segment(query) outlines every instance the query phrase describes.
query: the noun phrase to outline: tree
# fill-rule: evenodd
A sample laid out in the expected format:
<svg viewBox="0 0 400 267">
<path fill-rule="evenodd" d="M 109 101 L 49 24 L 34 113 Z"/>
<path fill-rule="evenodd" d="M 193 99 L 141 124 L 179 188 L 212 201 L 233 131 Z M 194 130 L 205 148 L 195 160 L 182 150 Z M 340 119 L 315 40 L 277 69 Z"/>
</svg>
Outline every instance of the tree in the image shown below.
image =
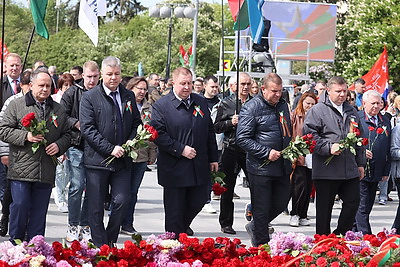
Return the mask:
<svg viewBox="0 0 400 267">
<path fill-rule="evenodd" d="M 337 46 L 335 64 L 337 73 L 345 77 L 348 81 L 352 81 L 357 78 L 367 73 L 382 52 L 385 44 L 388 51 L 389 74 L 395 87 L 400 86 L 400 77 L 397 75 L 400 70 L 400 60 L 397 56 L 400 52 L 398 44 L 398 37 L 400 34 L 400 23 L 398 16 L 400 9 L 400 0 L 384 0 L 380 1 L 366 0 L 348 1 L 349 9 L 345 15 L 343 21 L 337 25 Z"/>
<path fill-rule="evenodd" d="M 121 22 L 127 22 L 133 17 L 137 15 L 141 12 L 147 9 L 136 0 L 111 0 L 109 1 L 108 2 L 108 8 L 112 9 L 110 14 L 109 12 L 109 16 Z"/>
</svg>

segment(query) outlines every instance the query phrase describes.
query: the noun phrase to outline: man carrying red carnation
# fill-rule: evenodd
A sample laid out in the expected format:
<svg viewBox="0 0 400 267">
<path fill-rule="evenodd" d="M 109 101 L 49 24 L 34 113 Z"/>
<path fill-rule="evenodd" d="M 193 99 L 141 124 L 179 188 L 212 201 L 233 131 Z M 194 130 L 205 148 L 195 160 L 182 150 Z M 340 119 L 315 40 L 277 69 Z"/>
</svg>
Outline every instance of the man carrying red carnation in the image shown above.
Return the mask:
<svg viewBox="0 0 400 267">
<path fill-rule="evenodd" d="M 13 201 L 10 207 L 10 227 L 9 232 L 11 241 L 17 240 L 32 239 L 35 235 L 45 235 L 46 216 L 52 187 L 54 183 L 56 166 L 51 156 L 60 156 L 67 150 L 70 144 L 70 135 L 66 122 L 65 110 L 50 97 L 52 80 L 47 70 L 39 69 L 32 73 L 31 80 L 31 91 L 24 96 L 11 101 L 5 112 L 0 124 L 0 139 L 4 142 L 9 143 L 9 161 L 8 178 L 10 182 Z M 28 126 L 33 114 L 22 122 L 23 117 L 32 112 L 38 121 L 45 121 L 47 131 L 45 135 L 35 134 L 33 130 L 29 131 L 22 124 Z M 36 151 L 32 149 L 34 143 L 42 143 Z"/>
<path fill-rule="evenodd" d="M 382 100 L 380 94 L 376 91 L 371 90 L 364 93 L 362 98 L 364 110 L 358 112 L 360 117 L 361 125 L 363 129 L 363 137 L 369 139 L 369 143 L 367 146 L 366 154 L 368 162 L 365 171 L 365 177 L 360 182 L 360 201 L 353 230 L 356 231 L 361 231 L 365 234 L 372 234 L 369 218 L 375 199 L 377 186 L 379 182 L 388 180 L 390 169 L 390 147 L 391 125 L 388 117 L 380 115 L 381 103 Z"/>
<path fill-rule="evenodd" d="M 308 111 L 304 124 L 304 134 L 311 133 L 316 141 L 316 144 L 312 158 L 312 176 L 316 189 L 316 234 L 330 234 L 331 230 L 330 226 L 333 204 L 337 194 L 343 202 L 342 209 L 339 218 L 337 228 L 332 232 L 336 234 L 344 234 L 353 227 L 355 217 L 359 203 L 359 187 L 360 179 L 364 179 L 364 167 L 366 162 L 365 155 L 365 147 L 357 145 L 354 149 L 355 154 L 349 149 L 341 149 L 340 142 L 357 127 L 362 132 L 360 124 L 360 120 L 356 110 L 349 104 L 345 102 L 347 93 L 347 84 L 344 78 L 340 77 L 334 77 L 329 80 L 326 92 L 320 97 L 319 102 Z M 329 164 L 325 162 L 331 157 Z"/>
</svg>

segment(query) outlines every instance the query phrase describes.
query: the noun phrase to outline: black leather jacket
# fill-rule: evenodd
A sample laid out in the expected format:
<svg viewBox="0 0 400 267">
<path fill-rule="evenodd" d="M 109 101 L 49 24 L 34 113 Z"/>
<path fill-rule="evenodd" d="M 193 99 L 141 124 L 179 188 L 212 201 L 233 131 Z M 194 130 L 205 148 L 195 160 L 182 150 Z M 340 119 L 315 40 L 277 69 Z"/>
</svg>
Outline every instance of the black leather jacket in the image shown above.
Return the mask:
<svg viewBox="0 0 400 267">
<path fill-rule="evenodd" d="M 236 146 L 236 130 L 237 126 L 232 125 L 232 118 L 236 113 L 236 94 L 232 94 L 221 101 L 221 102 L 217 110 L 217 113 L 214 125 L 214 129 L 217 134 L 224 133 L 224 149 L 228 148 L 229 149 L 238 149 L 238 152 L 246 153 L 242 149 Z M 242 108 L 242 103 L 239 99 L 239 112 Z M 250 95 L 245 103 L 246 105 L 251 98 Z"/>
</svg>

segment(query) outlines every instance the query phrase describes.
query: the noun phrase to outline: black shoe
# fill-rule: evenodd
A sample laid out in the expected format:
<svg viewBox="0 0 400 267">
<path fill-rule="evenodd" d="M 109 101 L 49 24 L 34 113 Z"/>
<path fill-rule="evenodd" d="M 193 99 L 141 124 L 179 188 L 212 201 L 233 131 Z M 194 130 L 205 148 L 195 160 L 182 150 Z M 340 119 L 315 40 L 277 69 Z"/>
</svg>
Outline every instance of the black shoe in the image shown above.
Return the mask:
<svg viewBox="0 0 400 267">
<path fill-rule="evenodd" d="M 129 235 L 136 235 L 137 233 L 137 232 L 133 226 L 131 225 L 125 225 L 121 227 L 121 233 Z"/>
<path fill-rule="evenodd" d="M 106 211 L 110 211 L 111 209 L 111 203 L 109 202 L 104 202 L 104 208 Z"/>
<path fill-rule="evenodd" d="M 230 226 L 225 226 L 227 227 L 222 227 L 221 230 L 221 232 L 228 234 L 230 234 L 235 235 L 236 233 L 236 231 Z"/>
<path fill-rule="evenodd" d="M 8 231 L 9 217 L 5 215 L 3 215 L 0 221 L 0 236 L 4 237 L 5 236 L 6 236 Z"/>
<path fill-rule="evenodd" d="M 153 170 L 151 169 L 147 166 L 145 171 L 147 172 L 151 172 Z"/>
<path fill-rule="evenodd" d="M 186 229 L 186 234 L 189 236 L 193 236 L 194 234 L 194 232 L 189 226 L 187 230 Z"/>
</svg>

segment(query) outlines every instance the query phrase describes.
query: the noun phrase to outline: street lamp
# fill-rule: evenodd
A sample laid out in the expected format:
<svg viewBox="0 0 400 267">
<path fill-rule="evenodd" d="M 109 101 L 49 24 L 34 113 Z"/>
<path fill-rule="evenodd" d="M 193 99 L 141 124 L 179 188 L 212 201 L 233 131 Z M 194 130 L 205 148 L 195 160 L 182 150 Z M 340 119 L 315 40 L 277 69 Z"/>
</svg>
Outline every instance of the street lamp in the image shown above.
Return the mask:
<svg viewBox="0 0 400 267">
<path fill-rule="evenodd" d="M 170 18 L 169 24 L 168 41 L 167 61 L 166 68 L 166 75 L 165 79 L 168 80 L 170 76 L 171 54 L 171 43 L 173 20 L 173 15 L 178 18 L 186 18 L 195 19 L 195 24 L 197 24 L 197 16 L 198 10 L 197 9 L 185 4 L 168 3 L 164 3 L 149 8 L 149 16 L 159 18 Z M 193 58 L 193 66 L 195 63 L 195 52 L 196 44 L 192 44 Z M 194 29 L 193 36 L 197 35 L 197 25 L 196 25 Z M 194 66 L 190 67 L 194 73 Z"/>
</svg>

